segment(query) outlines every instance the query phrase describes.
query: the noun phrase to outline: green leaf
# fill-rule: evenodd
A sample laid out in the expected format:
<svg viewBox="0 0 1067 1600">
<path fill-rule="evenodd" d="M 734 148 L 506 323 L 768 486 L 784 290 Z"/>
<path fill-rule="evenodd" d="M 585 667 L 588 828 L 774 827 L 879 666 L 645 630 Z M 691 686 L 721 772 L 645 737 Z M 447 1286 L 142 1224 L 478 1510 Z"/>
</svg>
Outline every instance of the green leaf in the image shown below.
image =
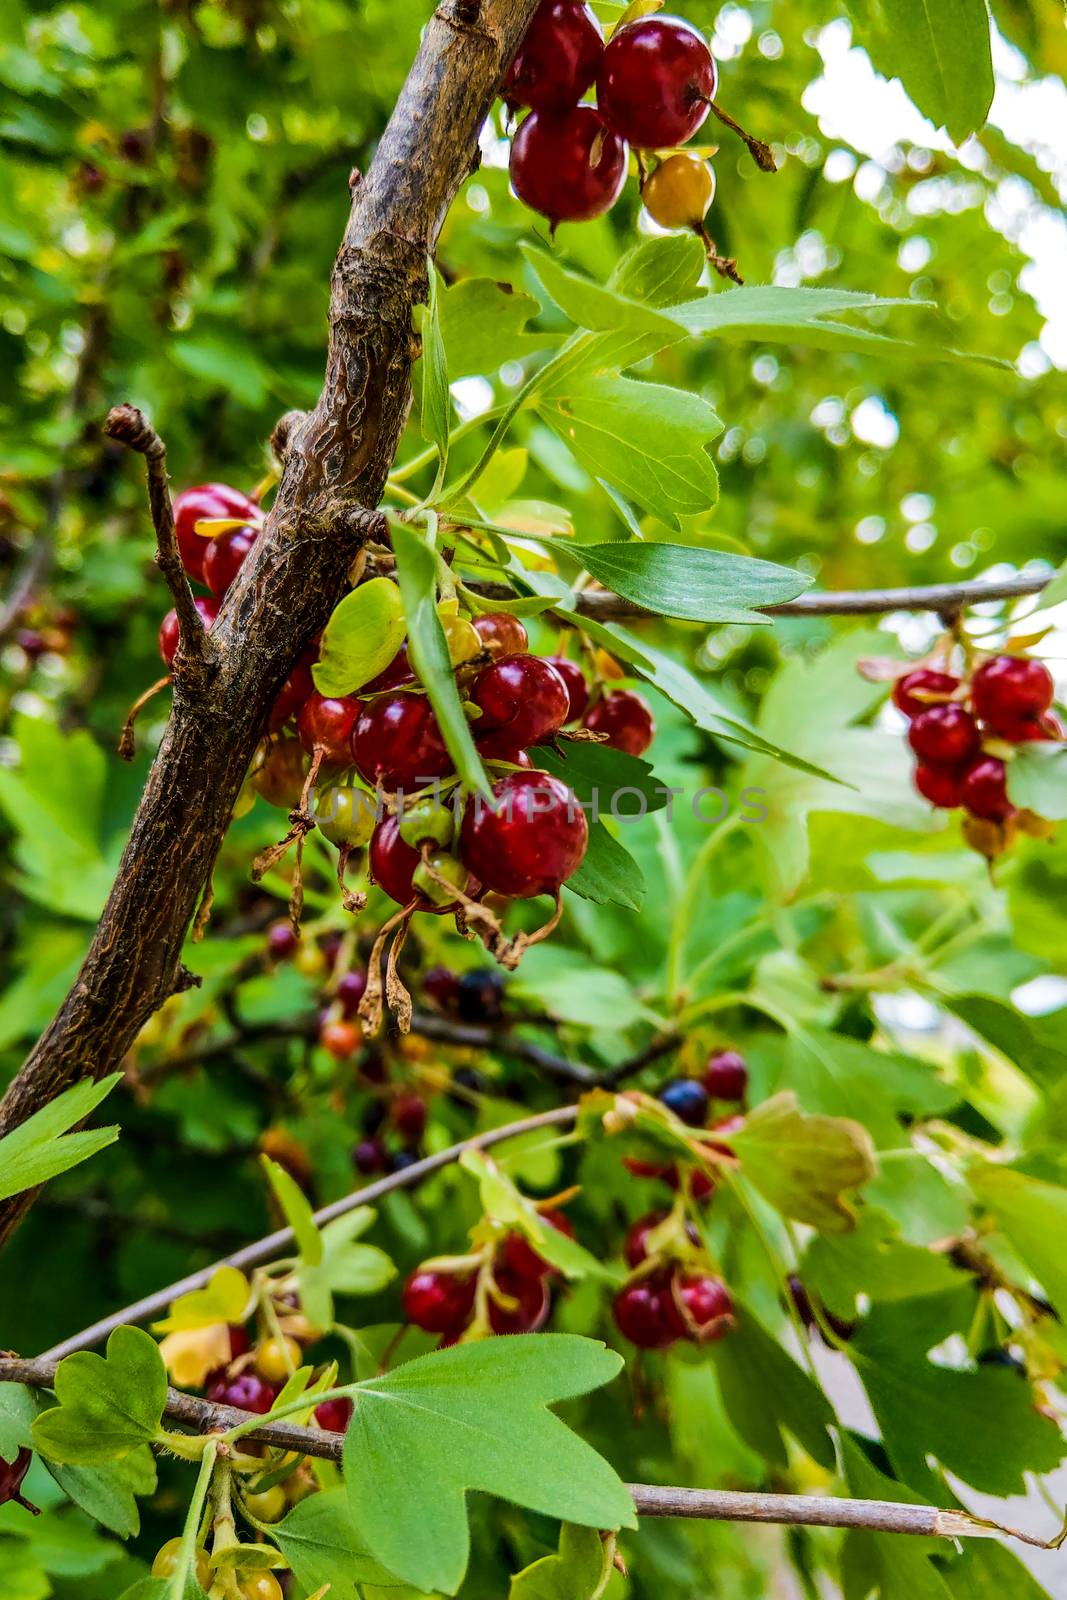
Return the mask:
<svg viewBox="0 0 1067 1600">
<path fill-rule="evenodd" d="M 1051 821 L 1067 820 L 1067 748 L 1062 743 L 1030 741 L 1017 746 L 1013 758 L 1007 765 L 1007 784 L 1009 797 L 1017 806 L 1030 810 Z"/>
<path fill-rule="evenodd" d="M 485 1214 L 524 1236 L 540 1256 L 570 1279 L 577 1280 L 587 1277 L 612 1280 L 615 1276 L 602 1262 L 575 1240 L 550 1225 L 494 1160 L 476 1149 L 468 1148 L 460 1159 L 460 1166 L 478 1182 L 481 1203 Z"/>
<path fill-rule="evenodd" d="M 461 705 L 445 637 L 436 608 L 437 560 L 432 548 L 408 528 L 395 520 L 392 525 L 392 544 L 397 563 L 397 576 L 407 621 L 411 662 L 426 691 L 456 769 L 467 788 L 489 794 L 490 786 Z"/>
<path fill-rule="evenodd" d="M 792 1434 L 814 1460 L 829 1470 L 834 1464 L 834 1449 L 828 1430 L 836 1420 L 832 1407 L 818 1386 L 768 1332 L 751 1311 L 735 1299 L 737 1324 L 728 1337 L 711 1346 L 709 1353 L 715 1365 L 724 1408 L 739 1436 L 769 1464 L 785 1469 L 790 1459 L 782 1431 Z"/>
<path fill-rule="evenodd" d="M 680 527 L 680 516 L 706 512 L 718 499 L 718 475 L 706 446 L 722 431 L 722 424 L 711 406 L 696 394 L 626 377 L 583 375 L 580 383 L 571 383 L 566 373 L 537 397 L 540 413 L 592 477 L 601 478 L 675 530 Z"/>
<path fill-rule="evenodd" d="M 669 339 L 677 338 L 677 327 L 665 316 L 640 299 L 633 299 L 609 286 L 600 284 L 563 266 L 558 259 L 525 242 L 521 247 L 529 263 L 551 298 L 576 326 L 598 332 L 634 331 L 666 334 Z"/>
<path fill-rule="evenodd" d="M 56 1481 L 73 1502 L 97 1522 L 124 1539 L 136 1537 L 140 1530 L 140 1514 L 136 1497 L 153 1494 L 156 1488 L 157 1476 L 155 1459 L 147 1445 L 136 1449 L 119 1461 L 93 1467 L 68 1465 L 45 1460 L 45 1464 Z"/>
<path fill-rule="evenodd" d="M 357 1208 L 326 1226 L 321 1233 L 323 1254 L 321 1264 L 302 1267 L 299 1275 L 301 1298 L 308 1319 L 318 1328 L 327 1329 L 333 1326 L 333 1294 L 369 1295 L 379 1292 L 396 1276 L 396 1267 L 388 1254 L 376 1246 L 355 1242 L 357 1236 L 374 1222 L 376 1214 L 370 1207 Z"/>
<path fill-rule="evenodd" d="M 13 1461 L 21 1449 L 32 1445 L 32 1425 L 38 1410 L 34 1391 L 23 1385 L 14 1383 L 0 1384 L 0 1459 L 9 1463 Z"/>
<path fill-rule="evenodd" d="M 608 814 L 616 818 L 639 817 L 665 808 L 668 796 L 666 787 L 657 780 L 649 762 L 607 745 L 562 739 L 557 746 L 538 746 L 529 751 L 535 767 L 557 776 L 572 788 L 584 805 L 595 808 L 591 815 Z"/>
<path fill-rule="evenodd" d="M 675 305 L 695 293 L 706 266 L 706 252 L 702 241 L 694 235 L 680 233 L 641 241 L 622 256 L 613 269 L 608 282 L 610 288 L 621 297 L 659 307 Z"/>
<path fill-rule="evenodd" d="M 991 1045 L 1044 1090 L 1051 1090 L 1067 1078 L 1067 1008 L 1040 1017 L 1029 1017 L 1002 1001 L 982 993 L 945 996 L 944 1004 L 970 1029 Z"/>
<path fill-rule="evenodd" d="M 288 1223 L 293 1231 L 302 1261 L 312 1267 L 319 1265 L 323 1257 L 323 1241 L 315 1222 L 311 1205 L 300 1187 L 288 1171 L 266 1155 L 261 1155 L 260 1161 Z"/>
<path fill-rule="evenodd" d="M 899 78 L 912 101 L 937 127 L 945 127 L 956 144 L 983 126 L 993 97 L 994 86 L 989 17 L 985 0 L 904 0 L 853 0 L 850 10 L 856 22 L 857 42 L 866 48 L 876 69 L 889 78 Z"/>
<path fill-rule="evenodd" d="M 389 1587 L 397 1580 L 369 1555 L 352 1520 L 345 1490 L 338 1488 L 313 1495 L 301 1501 L 279 1522 L 271 1527 L 271 1535 L 286 1558 L 298 1581 L 309 1595 L 329 1583 L 331 1600 L 359 1600 L 355 1585 L 370 1582 Z"/>
<path fill-rule="evenodd" d="M 1052 1472 L 1067 1448 L 1057 1426 L 1034 1410 L 1030 1387 L 1004 1367 L 982 1366 L 976 1370 L 961 1370 L 928 1361 L 926 1352 L 962 1325 L 959 1318 L 973 1309 L 973 1292 L 875 1305 L 857 1328 L 849 1347 L 878 1422 L 894 1471 L 906 1482 L 939 1498 L 940 1484 L 926 1463 L 929 1457 L 976 1489 L 1002 1497 L 1023 1492 L 1026 1472 Z"/>
<path fill-rule="evenodd" d="M 588 847 L 582 863 L 566 882 L 567 889 L 584 899 L 600 904 L 618 905 L 628 910 L 639 911 L 643 904 L 647 886 L 643 872 L 635 859 L 601 821 L 595 820 L 589 823 Z"/>
<path fill-rule="evenodd" d="M 785 1042 L 780 1073 L 774 1087 L 793 1089 L 803 1110 L 851 1118 L 863 1123 L 877 1146 L 888 1149 L 901 1143 L 900 1115 L 927 1116 L 945 1112 L 960 1101 L 959 1092 L 939 1078 L 936 1067 L 895 1052 L 875 1049 L 861 1041 L 814 1026 L 793 1026 Z M 758 994 L 765 994 L 760 967 L 753 988 Z"/>
<path fill-rule="evenodd" d="M 152 1325 L 155 1332 L 164 1334 L 176 1331 L 201 1329 L 221 1323 L 237 1323 L 243 1321 L 248 1310 L 251 1290 L 248 1281 L 240 1270 L 224 1264 L 213 1273 L 207 1287 L 182 1295 L 172 1304 L 167 1318 Z"/>
<path fill-rule="evenodd" d="M 91 1466 L 125 1457 L 157 1435 L 167 1394 L 167 1376 L 156 1342 L 137 1327 L 120 1327 L 109 1337 L 105 1358 L 90 1352 L 78 1352 L 63 1359 L 57 1368 L 54 1388 L 58 1404 L 40 1415 L 33 1427 L 34 1444 L 43 1455 L 60 1463 Z"/>
<path fill-rule="evenodd" d="M 312 667 L 312 676 L 319 693 L 329 696 L 343 696 L 356 692 L 380 673 L 390 663 L 404 641 L 407 631 L 403 602 L 398 586 L 387 578 L 378 577 L 361 584 L 344 597 L 333 611 L 322 637 L 319 660 Z"/>
<path fill-rule="evenodd" d="M 550 1404 L 589 1392 L 614 1379 L 623 1364 L 621 1358 L 594 1341 L 558 1334 L 536 1334 L 456 1346 L 416 1359 L 387 1375 L 360 1383 L 344 1450 L 344 1473 L 353 1517 L 372 1554 L 405 1581 L 423 1589 L 456 1593 L 466 1569 L 469 1547 L 465 1495 L 479 1489 L 552 1517 L 596 1528 L 634 1527 L 637 1521 L 628 1492 L 609 1465 L 546 1409 Z"/>
<path fill-rule="evenodd" d="M 804 1258 L 801 1277 L 834 1316 L 851 1320 L 856 1314 L 856 1296 L 863 1293 L 873 1301 L 893 1301 L 950 1291 L 963 1281 L 945 1254 L 903 1242 L 892 1218 L 875 1207 L 867 1206 L 860 1212 L 856 1229 L 851 1234 L 819 1235 L 812 1239 Z"/>
<path fill-rule="evenodd" d="M 558 1019 L 594 1027 L 623 1029 L 652 1016 L 642 1005 L 629 981 L 622 973 L 586 962 L 575 964 L 566 951 L 546 944 L 526 952 L 521 966 L 509 983 L 509 989 L 520 995 L 524 994 Z"/>
<path fill-rule="evenodd" d="M 527 323 L 541 311 L 540 303 L 531 296 L 488 278 L 467 278 L 445 289 L 438 297 L 440 328 L 446 351 L 449 371 L 453 379 L 476 374 L 494 374 L 504 362 L 516 361 L 559 342 L 559 335 L 551 332 L 527 333 Z"/>
<path fill-rule="evenodd" d="M 119 1128 L 115 1126 L 75 1133 L 67 1131 L 84 1120 L 107 1096 L 121 1078 L 121 1074 L 113 1074 L 97 1082 L 86 1080 L 65 1091 L 0 1140 L 0 1200 L 39 1185 L 79 1164 L 115 1142 L 119 1136 Z"/>
<path fill-rule="evenodd" d="M 546 1556 L 512 1577 L 508 1600 L 600 1600 L 612 1571 L 612 1546 L 604 1541 L 596 1530 L 565 1523 L 561 1528 L 558 1554 Z"/>
<path fill-rule="evenodd" d="M 845 1195 L 863 1185 L 875 1172 L 874 1150 L 867 1129 L 853 1120 L 805 1114 L 798 1109 L 794 1093 L 783 1092 L 762 1103 L 748 1115 L 743 1128 L 731 1136 L 730 1143 L 740 1160 L 742 1173 L 784 1215 L 830 1233 L 850 1231 L 855 1224 L 855 1214 Z"/>
<path fill-rule="evenodd" d="M 709 623 L 770 624 L 771 618 L 753 608 L 793 599 L 810 585 L 811 579 L 773 563 L 699 547 L 666 544 L 619 542 L 581 546 L 580 558 L 587 571 L 604 586 L 660 615 Z"/>
<path fill-rule="evenodd" d="M 1061 1318 L 1067 1318 L 1067 1260 L 1064 1256 L 1063 1241 L 1067 1233 L 1067 1189 L 1026 1175 L 1008 1168 L 988 1163 L 972 1165 L 967 1172 L 967 1181 L 976 1198 L 991 1214 L 995 1222 L 1041 1285 Z"/>
<path fill-rule="evenodd" d="M 421 362 L 421 426 L 426 439 L 437 446 L 440 457 L 437 480 L 438 486 L 442 481 L 447 465 L 452 408 L 449 387 L 446 353 L 439 318 L 439 275 L 432 259 L 428 263 L 429 299 L 421 318 L 422 353 Z"/>
</svg>

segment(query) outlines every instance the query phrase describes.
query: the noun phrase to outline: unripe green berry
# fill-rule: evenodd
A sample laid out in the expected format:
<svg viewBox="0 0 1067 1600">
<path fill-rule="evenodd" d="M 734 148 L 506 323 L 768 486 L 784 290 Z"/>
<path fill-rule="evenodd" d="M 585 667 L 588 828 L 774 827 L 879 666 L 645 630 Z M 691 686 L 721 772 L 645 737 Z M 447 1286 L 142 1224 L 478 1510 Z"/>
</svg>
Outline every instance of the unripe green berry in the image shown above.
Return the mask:
<svg viewBox="0 0 1067 1600">
<path fill-rule="evenodd" d="M 466 868 L 458 858 L 442 851 L 430 853 L 427 862 L 420 862 L 412 874 L 412 886 L 427 900 L 436 905 L 449 904 L 455 896 L 430 874 L 435 874 L 449 885 L 465 891 L 469 875 Z"/>
<path fill-rule="evenodd" d="M 317 826 L 326 839 L 337 846 L 360 847 L 368 842 L 376 826 L 378 803 L 376 797 L 356 787 L 330 785 L 318 791 L 315 800 L 314 818 Z"/>
<path fill-rule="evenodd" d="M 409 806 L 398 818 L 400 838 L 414 849 L 420 848 L 423 843 L 428 842 L 444 848 L 450 845 L 455 831 L 455 816 L 452 807 L 442 800 L 431 797 L 426 797 Z"/>
</svg>

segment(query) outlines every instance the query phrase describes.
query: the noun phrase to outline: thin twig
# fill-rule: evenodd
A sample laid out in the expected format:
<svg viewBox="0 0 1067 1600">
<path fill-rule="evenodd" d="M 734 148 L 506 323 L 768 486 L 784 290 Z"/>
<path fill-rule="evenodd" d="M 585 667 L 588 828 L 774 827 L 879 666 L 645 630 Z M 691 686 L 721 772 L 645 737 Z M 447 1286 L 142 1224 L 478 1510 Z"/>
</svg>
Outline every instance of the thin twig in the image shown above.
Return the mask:
<svg viewBox="0 0 1067 1600">
<path fill-rule="evenodd" d="M 708 1490 L 634 1483 L 626 1485 L 640 1516 L 859 1529 L 874 1532 L 945 1538 L 1010 1536 L 1036 1548 L 1057 1549 L 1063 1541 L 1063 1533 L 1048 1542 L 1029 1534 L 975 1518 L 965 1512 L 915 1504 L 853 1498 Z M 277 1449 L 341 1463 L 345 1435 L 318 1428 L 303 1427 L 284 1420 L 273 1422 L 267 1420 L 244 1437 Z M 228 1430 L 253 1420 L 253 1414 L 169 1388 L 164 1415 L 202 1434 Z M 59 1361 L 47 1358 L 28 1360 L 0 1358 L 0 1383 L 13 1382 L 44 1389 L 51 1389 Z"/>
<path fill-rule="evenodd" d="M 975 580 L 962 583 L 882 589 L 806 593 L 792 600 L 752 608 L 771 616 L 792 616 L 876 615 L 899 611 L 944 613 L 991 601 L 1016 599 L 1041 592 L 1050 582 L 1052 573 L 1020 574 L 1004 580 Z M 588 589 L 576 596 L 575 611 L 600 621 L 658 615 L 608 590 Z M 505 585 L 473 582 L 467 587 L 488 598 L 514 598 L 514 591 Z"/>
<path fill-rule="evenodd" d="M 209 658 L 206 630 L 195 604 L 178 545 L 166 463 L 166 449 L 162 439 L 139 409 L 128 403 L 111 408 L 104 425 L 104 434 L 145 457 L 150 510 L 157 541 L 156 562 L 169 588 L 178 619 L 180 643 L 174 670 L 207 665 Z"/>
<path fill-rule="evenodd" d="M 58 1359 L 79 1350 L 88 1349 L 104 1341 L 116 1328 L 162 1315 L 177 1296 L 206 1286 L 220 1266 L 228 1265 L 243 1270 L 263 1265 L 285 1254 L 296 1243 L 292 1229 L 286 1227 L 106 1317 L 48 1350 L 41 1359 Z M 315 1221 L 321 1227 L 365 1204 L 372 1204 L 394 1190 L 411 1187 L 457 1160 L 468 1149 L 487 1149 L 510 1138 L 555 1127 L 568 1127 L 577 1117 L 577 1107 L 563 1106 L 478 1134 L 374 1182 L 316 1212 Z"/>
</svg>

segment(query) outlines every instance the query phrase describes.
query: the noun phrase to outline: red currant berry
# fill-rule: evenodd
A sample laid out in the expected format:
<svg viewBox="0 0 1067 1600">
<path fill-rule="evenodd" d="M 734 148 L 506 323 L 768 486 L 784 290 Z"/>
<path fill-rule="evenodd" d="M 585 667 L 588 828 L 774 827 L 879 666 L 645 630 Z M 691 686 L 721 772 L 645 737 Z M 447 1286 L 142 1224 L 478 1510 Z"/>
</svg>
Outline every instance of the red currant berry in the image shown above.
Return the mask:
<svg viewBox="0 0 1067 1600">
<path fill-rule="evenodd" d="M 534 111 L 524 120 L 513 141 L 510 163 L 511 186 L 525 205 L 548 218 L 554 227 L 564 221 L 589 220 L 608 211 L 618 198 L 626 181 L 627 145 L 607 128 L 597 111 L 589 105 L 579 105 L 562 114 L 551 115 Z"/>
<path fill-rule="evenodd" d="M 352 764 L 351 741 L 356 722 L 362 710 L 361 702 L 353 697 L 332 698 L 313 691 L 301 708 L 297 720 L 297 731 L 304 747 L 310 754 L 322 747 L 324 762 L 333 767 L 347 767 Z"/>
<path fill-rule="evenodd" d="M 240 491 L 224 484 L 212 483 L 189 488 L 178 494 L 173 501 L 176 534 L 183 565 L 188 575 L 196 581 L 205 582 L 205 562 L 211 540 L 195 533 L 195 524 L 202 520 L 247 518 L 250 523 L 257 525 L 261 518 L 259 507 Z"/>
<path fill-rule="evenodd" d="M 352 1162 L 356 1170 L 365 1177 L 384 1170 L 386 1162 L 386 1152 L 380 1141 L 371 1138 L 359 1141 L 352 1152 Z"/>
<path fill-rule="evenodd" d="M 344 1433 L 347 1429 L 352 1418 L 353 1406 L 351 1399 L 340 1397 L 320 1403 L 314 1410 L 315 1419 L 321 1428 L 329 1432 Z"/>
<path fill-rule="evenodd" d="M 714 1192 L 716 1185 L 713 1175 L 703 1166 L 694 1166 L 689 1169 L 689 1192 L 692 1199 L 698 1203 L 709 1199 Z"/>
<path fill-rule="evenodd" d="M 262 765 L 255 774 L 254 783 L 258 793 L 271 805 L 287 810 L 293 809 L 300 801 L 306 773 L 306 756 L 298 739 L 294 737 L 284 737 L 271 744 Z"/>
<path fill-rule="evenodd" d="M 724 1284 L 718 1278 L 705 1274 L 690 1276 L 682 1276 L 675 1280 L 673 1291 L 676 1305 L 680 1306 L 687 1335 L 699 1343 L 712 1343 L 723 1337 L 734 1324 L 732 1299 Z"/>
<path fill-rule="evenodd" d="M 298 712 L 314 692 L 314 684 L 309 667 L 299 661 L 282 686 L 271 713 L 269 725 L 273 731 L 281 727 Z"/>
<path fill-rule="evenodd" d="M 688 1126 L 697 1127 L 703 1126 L 707 1119 L 709 1095 L 703 1083 L 695 1079 L 680 1078 L 666 1084 L 659 1090 L 657 1098 L 676 1116 Z"/>
<path fill-rule="evenodd" d="M 640 1218 L 632 1224 L 627 1234 L 623 1251 L 625 1260 L 631 1268 L 635 1268 L 643 1263 L 648 1257 L 648 1235 L 666 1219 L 668 1212 L 659 1209 Z"/>
<path fill-rule="evenodd" d="M 405 1314 L 410 1322 L 428 1332 L 448 1334 L 458 1331 L 467 1323 L 473 1309 L 476 1289 L 476 1278 L 472 1275 L 465 1276 L 433 1270 L 416 1269 L 406 1280 L 402 1296 Z"/>
<path fill-rule="evenodd" d="M 593 83 L 603 51 L 603 37 L 595 15 L 582 0 L 542 0 L 502 84 L 501 95 L 510 107 L 527 106 L 540 111 L 564 112 L 575 106 Z"/>
<path fill-rule="evenodd" d="M 672 1164 L 663 1164 L 646 1161 L 636 1157 L 623 1157 L 623 1166 L 633 1175 L 641 1178 L 652 1179 L 660 1179 L 670 1182 L 673 1174 L 676 1178 L 675 1169 Z"/>
<path fill-rule="evenodd" d="M 361 1031 L 352 1021 L 324 1021 L 319 1028 L 319 1044 L 337 1060 L 345 1060 L 357 1053 L 363 1043 Z"/>
<path fill-rule="evenodd" d="M 913 780 L 917 791 L 934 806 L 949 809 L 957 808 L 961 803 L 961 774 L 957 769 L 932 767 L 921 763 L 914 770 Z"/>
<path fill-rule="evenodd" d="M 486 613 L 473 617 L 472 624 L 484 649 L 496 658 L 528 652 L 529 640 L 526 628 L 519 618 L 508 613 Z"/>
<path fill-rule="evenodd" d="M 369 846 L 369 867 L 372 880 L 399 905 L 405 906 L 416 900 L 420 911 L 441 915 L 455 909 L 458 902 L 454 899 L 438 904 L 429 899 L 416 888 L 414 878 L 421 865 L 421 855 L 401 838 L 396 816 L 386 816 L 376 827 Z M 476 887 L 467 880 L 466 890 L 472 894 Z"/>
<path fill-rule="evenodd" d="M 493 785 L 491 804 L 479 795 L 472 796 L 465 813 L 460 838 L 461 858 L 481 884 L 508 897 L 527 898 L 545 893 L 554 894 L 580 865 L 588 844 L 588 824 L 572 790 L 550 774 L 536 771 L 509 773 Z"/>
<path fill-rule="evenodd" d="M 1002 655 L 984 662 L 975 672 L 972 681 L 972 699 L 976 713 L 994 732 L 1010 739 L 1018 726 L 1036 718 L 1051 706 L 1054 694 L 1054 683 L 1048 668 L 1040 661 L 1031 658 Z"/>
<path fill-rule="evenodd" d="M 299 938 L 288 921 L 275 921 L 269 928 L 267 934 L 267 944 L 268 952 L 272 960 L 278 961 L 291 959 L 298 951 L 300 944 Z"/>
<path fill-rule="evenodd" d="M 521 1277 L 540 1278 L 553 1273 L 557 1270 L 537 1252 L 523 1234 L 511 1233 L 505 1239 L 503 1257 L 506 1266 Z M 569 1238 L 575 1238 L 575 1231 L 570 1221 L 562 1211 L 555 1209 L 541 1214 L 542 1220 L 554 1229 Z"/>
<path fill-rule="evenodd" d="M 363 686 L 362 694 L 372 694 L 387 691 L 415 681 L 415 675 L 409 663 L 407 645 L 403 644 L 387 667 L 378 675 Z"/>
<path fill-rule="evenodd" d="M 365 971 L 354 970 L 344 974 L 337 985 L 334 997 L 340 1006 L 344 1017 L 354 1017 L 365 994 L 367 980 Z"/>
<path fill-rule="evenodd" d="M 610 746 L 639 757 L 647 750 L 655 735 L 655 722 L 647 702 L 637 693 L 626 690 L 616 690 L 605 695 L 585 714 L 584 725 L 590 731 L 607 735 L 607 742 Z"/>
<path fill-rule="evenodd" d="M 448 1012 L 454 1010 L 457 1004 L 459 988 L 459 977 L 455 972 L 445 966 L 437 966 L 427 972 L 423 980 L 423 990 L 426 998 L 443 1011 Z"/>
<path fill-rule="evenodd" d="M 202 542 L 208 546 L 203 561 L 204 580 L 215 596 L 221 598 L 225 594 L 237 575 L 257 536 L 256 530 L 252 528 L 241 528 Z"/>
<path fill-rule="evenodd" d="M 160 626 L 159 635 L 159 648 L 162 659 L 168 667 L 172 666 L 179 642 L 179 627 L 176 609 L 172 609 L 165 616 Z M 217 617 L 219 607 L 216 600 L 198 596 L 194 603 L 206 629 L 210 629 Z"/>
<path fill-rule="evenodd" d="M 623 1286 L 613 1301 L 613 1316 L 620 1331 L 632 1344 L 645 1349 L 667 1349 L 679 1336 L 679 1317 L 671 1299 L 669 1284 L 658 1274 L 643 1277 Z"/>
<path fill-rule="evenodd" d="M 540 1276 L 522 1276 L 505 1266 L 495 1273 L 495 1282 L 500 1291 L 518 1303 L 514 1308 L 505 1308 L 490 1297 L 488 1311 L 490 1327 L 497 1335 L 535 1332 L 545 1325 L 550 1311 L 550 1298 L 547 1287 Z"/>
<path fill-rule="evenodd" d="M 993 756 L 983 756 L 969 766 L 963 775 L 960 786 L 960 802 L 971 815 L 987 820 L 999 822 L 1004 820 L 1015 810 L 1006 792 L 1006 770 L 1004 762 Z"/>
<path fill-rule="evenodd" d="M 428 1108 L 425 1101 L 420 1095 L 413 1093 L 399 1095 L 392 1107 L 392 1122 L 395 1129 L 406 1142 L 413 1144 L 420 1140 L 425 1130 L 428 1116 Z"/>
<path fill-rule="evenodd" d="M 896 680 L 892 694 L 893 703 L 906 717 L 913 718 L 937 701 L 921 697 L 927 695 L 947 700 L 959 687 L 960 680 L 954 676 L 928 668 L 919 668 L 905 674 Z"/>
<path fill-rule="evenodd" d="M 531 770 L 534 762 L 527 751 L 513 744 L 511 737 L 506 729 L 498 733 L 489 733 L 478 740 L 478 750 L 483 761 L 504 763 L 510 766 Z"/>
<path fill-rule="evenodd" d="M 746 1095 L 748 1083 L 748 1069 L 743 1057 L 735 1050 L 725 1049 L 714 1053 L 709 1056 L 703 1077 L 704 1086 L 712 1098 L 729 1102 L 742 1102 Z"/>
<path fill-rule="evenodd" d="M 617 29 L 605 49 L 597 79 L 597 105 L 607 125 L 622 139 L 640 149 L 659 149 L 684 144 L 703 123 L 716 90 L 717 70 L 707 43 L 697 29 L 682 19 L 660 15 L 643 17 Z"/>
<path fill-rule="evenodd" d="M 493 736 L 513 749 L 550 740 L 566 720 L 569 708 L 569 696 L 563 679 L 545 659 L 527 653 L 500 658 L 483 669 L 472 688 L 471 699 L 481 712 L 475 731 Z"/>
<path fill-rule="evenodd" d="M 583 673 L 578 664 L 562 656 L 554 656 L 545 658 L 555 669 L 563 679 L 569 694 L 569 713 L 565 721 L 572 722 L 581 719 L 587 709 L 589 697 L 589 690 Z"/>
<path fill-rule="evenodd" d="M 32 1451 L 27 1447 L 22 1447 L 11 1463 L 0 1459 L 0 1506 L 11 1501 L 29 1510 L 36 1510 L 22 1497 L 21 1488 L 32 1461 Z"/>
<path fill-rule="evenodd" d="M 229 1405 L 241 1410 L 261 1415 L 269 1412 L 275 1400 L 277 1391 L 254 1372 L 249 1371 L 232 1378 L 221 1376 L 207 1389 L 207 1398 L 214 1403 Z"/>
<path fill-rule="evenodd" d="M 392 792 L 402 788 L 410 792 L 452 771 L 452 762 L 428 699 L 417 693 L 396 693 L 382 696 L 364 707 L 352 734 L 352 753 L 359 770 L 367 781 Z"/>
<path fill-rule="evenodd" d="M 957 767 L 979 752 L 981 736 L 973 716 L 961 706 L 950 703 L 932 706 L 916 715 L 907 736 L 911 747 L 924 763 L 937 767 Z"/>
<path fill-rule="evenodd" d="M 230 1360 L 234 1361 L 244 1354 L 248 1353 L 251 1348 L 251 1342 L 247 1330 L 241 1324 L 230 1324 L 229 1331 Z"/>
</svg>

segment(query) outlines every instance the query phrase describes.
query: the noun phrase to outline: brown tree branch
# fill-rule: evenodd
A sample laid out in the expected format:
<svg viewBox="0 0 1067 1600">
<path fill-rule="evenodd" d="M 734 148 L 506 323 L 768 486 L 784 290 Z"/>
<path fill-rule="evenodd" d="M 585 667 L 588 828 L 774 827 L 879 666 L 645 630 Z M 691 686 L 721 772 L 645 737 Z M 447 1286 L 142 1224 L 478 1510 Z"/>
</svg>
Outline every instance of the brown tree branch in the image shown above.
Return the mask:
<svg viewBox="0 0 1067 1600">
<path fill-rule="evenodd" d="M 179 625 L 179 645 L 173 668 L 174 678 L 185 675 L 192 690 L 202 689 L 206 684 L 215 655 L 194 600 L 189 581 L 184 569 L 178 544 L 166 462 L 166 448 L 161 438 L 141 411 L 128 402 L 111 409 L 104 425 L 104 434 L 145 458 L 150 511 L 157 542 L 156 561 L 171 594 Z"/>
<path fill-rule="evenodd" d="M 851 1529 L 951 1539 L 1005 1535 L 1041 1549 L 1060 1548 L 1062 1534 L 1047 1542 L 1027 1533 L 993 1524 L 960 1511 L 907 1503 L 824 1496 L 705 1490 L 635 1483 L 626 1485 L 639 1516 Z M 244 1437 L 275 1448 L 341 1464 L 345 1435 L 327 1430 L 301 1426 L 284 1419 L 264 1422 Z M 252 1420 L 253 1414 L 168 1388 L 163 1415 L 199 1433 L 226 1431 Z M 51 1389 L 59 1361 L 53 1359 L 0 1358 L 0 1382 L 20 1383 L 39 1389 Z"/>
<path fill-rule="evenodd" d="M 424 30 L 419 51 L 366 178 L 356 185 L 332 284 L 329 353 L 323 390 L 313 414 L 291 430 L 280 489 L 261 535 L 228 593 L 212 633 L 218 666 L 204 690 L 176 681 L 172 714 L 131 829 L 116 880 L 79 976 L 64 1003 L 0 1102 L 0 1135 L 18 1125 L 77 1078 L 103 1076 L 121 1061 L 146 1019 L 182 983 L 181 948 L 274 699 L 300 651 L 325 622 L 343 591 L 350 562 L 381 517 L 366 511 L 379 502 L 409 409 L 413 307 L 427 296 L 427 261 L 459 185 L 476 161 L 478 135 L 501 78 L 535 8 L 536 0 L 483 0 L 475 26 L 461 0 L 444 0 Z M 0 1244 L 8 1238 L 34 1196 L 25 1193 L 0 1204 Z"/>
</svg>

